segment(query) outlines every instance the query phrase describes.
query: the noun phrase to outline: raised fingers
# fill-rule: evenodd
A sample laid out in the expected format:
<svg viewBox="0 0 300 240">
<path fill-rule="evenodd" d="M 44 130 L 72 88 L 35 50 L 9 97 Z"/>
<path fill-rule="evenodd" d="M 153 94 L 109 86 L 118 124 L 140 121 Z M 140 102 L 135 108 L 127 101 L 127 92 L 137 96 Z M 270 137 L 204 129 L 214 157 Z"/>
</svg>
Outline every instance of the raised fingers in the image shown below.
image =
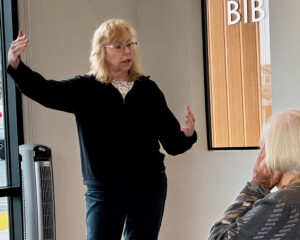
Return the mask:
<svg viewBox="0 0 300 240">
<path fill-rule="evenodd" d="M 187 118 L 194 122 L 195 122 L 195 119 L 193 114 L 189 106 L 187 107 L 187 111 L 186 118 Z"/>
<path fill-rule="evenodd" d="M 16 39 L 12 42 L 12 46 L 13 46 L 19 43 L 23 43 L 29 40 L 28 39 L 26 36 L 26 34 L 25 36 L 21 30 L 19 30 L 19 34 L 17 38 L 18 39 Z"/>
<path fill-rule="evenodd" d="M 19 55 L 24 52 L 28 44 L 28 42 L 26 42 L 24 43 L 15 45 L 11 47 L 11 49 L 14 55 Z"/>
<path fill-rule="evenodd" d="M 195 124 L 194 123 L 190 118 L 186 118 L 185 125 L 191 127 Z"/>
<path fill-rule="evenodd" d="M 12 42 L 11 46 L 16 46 L 14 45 L 22 44 L 30 41 L 28 39 L 24 34 L 24 37 L 20 38 L 18 38 L 14 41 Z"/>
<path fill-rule="evenodd" d="M 190 118 L 192 117 L 186 116 L 186 122 L 185 120 L 186 124 L 189 124 L 194 125 L 195 122 L 194 119 Z"/>
<path fill-rule="evenodd" d="M 11 49 L 14 50 L 19 49 L 25 47 L 26 48 L 29 42 L 28 40 L 26 41 L 18 42 L 11 45 Z"/>
<path fill-rule="evenodd" d="M 15 55 L 18 56 L 25 52 L 26 48 L 27 47 L 23 47 L 19 49 L 14 52 Z"/>
<path fill-rule="evenodd" d="M 29 42 L 28 38 L 23 33 L 20 29 L 19 31 L 19 34 L 16 40 L 13 41 L 10 48 L 11 48 L 13 54 L 17 55 L 21 55 L 19 54 L 23 53 L 27 46 Z"/>
<path fill-rule="evenodd" d="M 186 122 L 190 123 L 190 124 L 194 125 L 195 121 L 195 118 L 189 106 L 187 108 L 187 113 L 185 117 L 186 117 Z"/>
</svg>

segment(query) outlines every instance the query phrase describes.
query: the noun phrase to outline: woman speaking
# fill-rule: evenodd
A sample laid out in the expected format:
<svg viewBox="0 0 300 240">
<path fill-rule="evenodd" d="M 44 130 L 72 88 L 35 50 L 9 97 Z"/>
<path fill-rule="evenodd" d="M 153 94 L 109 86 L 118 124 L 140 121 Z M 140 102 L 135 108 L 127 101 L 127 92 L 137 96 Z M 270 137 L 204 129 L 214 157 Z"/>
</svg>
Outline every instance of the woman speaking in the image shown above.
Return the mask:
<svg viewBox="0 0 300 240">
<path fill-rule="evenodd" d="M 20 30 L 18 38 L 11 45 L 8 55 L 8 72 L 13 78 L 20 91 L 30 98 L 49 108 L 67 112 L 74 114 L 76 121 L 80 147 L 83 182 L 88 187 L 85 194 L 86 202 L 86 212 L 87 240 L 120 240 L 125 223 L 124 236 L 126 240 L 155 240 L 158 236 L 164 210 L 167 188 L 167 182 L 164 163 L 164 155 L 160 151 L 160 143 L 168 154 L 174 155 L 186 152 L 196 141 L 197 137 L 194 127 L 195 118 L 188 106 L 187 111 L 185 125 L 181 128 L 179 123 L 169 109 L 163 94 L 154 81 L 143 75 L 139 67 L 137 42 L 134 30 L 126 21 L 118 19 L 110 19 L 100 25 L 94 34 L 90 56 L 90 74 L 82 76 L 77 76 L 71 79 L 61 81 L 47 80 L 38 73 L 33 71 L 18 58 L 26 49 L 28 42 L 27 38 Z"/>
</svg>

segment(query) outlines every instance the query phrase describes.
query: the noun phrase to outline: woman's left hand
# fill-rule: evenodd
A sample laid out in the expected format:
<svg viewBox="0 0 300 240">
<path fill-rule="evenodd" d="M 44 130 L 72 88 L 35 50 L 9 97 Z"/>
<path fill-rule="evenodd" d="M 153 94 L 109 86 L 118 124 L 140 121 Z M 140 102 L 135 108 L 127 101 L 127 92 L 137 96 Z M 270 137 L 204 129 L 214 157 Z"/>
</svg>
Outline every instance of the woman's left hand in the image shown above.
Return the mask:
<svg viewBox="0 0 300 240">
<path fill-rule="evenodd" d="M 187 108 L 187 113 L 185 117 L 186 118 L 185 123 L 185 125 L 182 129 L 181 127 L 181 131 L 183 131 L 186 137 L 189 137 L 193 135 L 195 127 L 195 119 L 193 114 L 189 106 Z"/>
</svg>

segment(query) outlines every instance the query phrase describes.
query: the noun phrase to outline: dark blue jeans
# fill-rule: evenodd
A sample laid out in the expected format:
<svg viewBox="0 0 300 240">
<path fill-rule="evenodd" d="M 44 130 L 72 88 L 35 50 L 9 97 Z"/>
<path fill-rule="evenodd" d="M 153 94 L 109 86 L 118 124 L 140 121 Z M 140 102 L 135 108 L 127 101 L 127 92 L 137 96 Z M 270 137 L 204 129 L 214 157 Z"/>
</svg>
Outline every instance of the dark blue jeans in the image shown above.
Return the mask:
<svg viewBox="0 0 300 240">
<path fill-rule="evenodd" d="M 158 237 L 164 210 L 167 188 L 167 179 L 165 173 L 162 173 L 149 181 L 141 181 L 138 179 L 130 183 L 100 187 L 93 187 L 89 186 L 85 194 L 87 211 L 86 213 L 87 235 L 87 240 L 120 240 L 125 222 L 124 236 L 125 240 L 156 240 Z"/>
</svg>

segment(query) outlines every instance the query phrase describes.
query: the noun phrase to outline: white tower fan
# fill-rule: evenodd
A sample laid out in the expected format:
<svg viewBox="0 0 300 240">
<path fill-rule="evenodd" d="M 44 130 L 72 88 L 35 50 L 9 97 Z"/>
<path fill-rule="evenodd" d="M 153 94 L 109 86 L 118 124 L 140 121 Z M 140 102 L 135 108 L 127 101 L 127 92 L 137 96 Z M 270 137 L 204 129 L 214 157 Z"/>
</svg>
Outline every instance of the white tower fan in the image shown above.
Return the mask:
<svg viewBox="0 0 300 240">
<path fill-rule="evenodd" d="M 53 174 L 51 156 L 51 149 L 45 146 L 36 144 L 24 144 L 19 147 L 19 152 L 21 156 L 22 186 L 23 214 L 23 226 L 24 240 L 56 240 L 55 217 L 54 186 L 53 181 Z"/>
</svg>

